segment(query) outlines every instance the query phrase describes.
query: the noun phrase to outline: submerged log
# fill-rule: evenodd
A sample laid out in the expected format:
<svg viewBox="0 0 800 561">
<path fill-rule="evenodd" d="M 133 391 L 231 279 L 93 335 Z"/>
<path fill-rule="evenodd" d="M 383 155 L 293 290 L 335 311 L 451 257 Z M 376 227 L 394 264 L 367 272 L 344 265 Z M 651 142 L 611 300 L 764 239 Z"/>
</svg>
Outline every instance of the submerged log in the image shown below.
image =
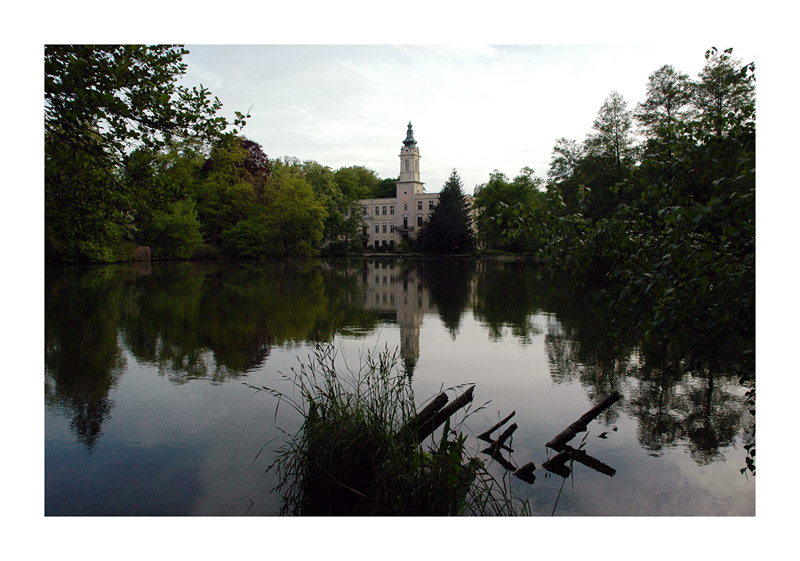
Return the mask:
<svg viewBox="0 0 800 561">
<path fill-rule="evenodd" d="M 561 451 L 553 457 L 545 461 L 541 466 L 546 470 L 566 478 L 571 472 L 570 468 L 564 464 L 570 459 L 571 454 L 565 451 Z"/>
<path fill-rule="evenodd" d="M 589 455 L 583 450 L 573 448 L 567 445 L 562 445 L 563 451 L 571 455 L 571 458 L 575 461 L 606 475 L 613 477 L 617 473 L 615 469 L 595 458 Z"/>
<path fill-rule="evenodd" d="M 505 458 L 502 455 L 499 450 L 490 455 L 492 458 L 499 463 L 502 467 L 508 471 L 514 471 L 517 469 L 515 465 Z"/>
<path fill-rule="evenodd" d="M 546 444 L 546 446 L 559 452 L 565 444 L 575 436 L 578 432 L 582 432 L 587 430 L 588 423 L 595 419 L 602 412 L 620 399 L 620 394 L 615 391 L 592 408 Z"/>
<path fill-rule="evenodd" d="M 513 475 L 529 484 L 533 484 L 535 480 L 535 476 L 533 472 L 537 468 L 533 462 L 529 462 L 515 471 Z"/>
<path fill-rule="evenodd" d="M 493 442 L 489 435 L 495 430 L 502 426 L 515 415 L 515 411 L 511 411 L 513 412 L 496 424 L 484 432 L 479 435 L 478 434 L 478 438 L 487 442 Z"/>
<path fill-rule="evenodd" d="M 442 409 L 448 401 L 448 397 L 445 393 L 441 393 L 435 398 L 425 407 L 421 411 L 417 413 L 416 417 L 408 422 L 402 430 L 405 431 L 417 430 L 421 426 L 432 419 L 435 414 Z"/>
<path fill-rule="evenodd" d="M 433 414 L 433 416 L 424 422 L 417 425 L 417 439 L 420 443 L 429 436 L 451 416 L 457 411 L 472 401 L 475 385 L 468 388 L 463 394 Z"/>
<path fill-rule="evenodd" d="M 499 453 L 500 449 L 504 447 L 504 443 L 513 433 L 518 427 L 516 423 L 513 423 L 500 435 L 496 441 L 492 442 L 492 445 L 482 451 L 494 457 L 495 454 Z"/>
</svg>

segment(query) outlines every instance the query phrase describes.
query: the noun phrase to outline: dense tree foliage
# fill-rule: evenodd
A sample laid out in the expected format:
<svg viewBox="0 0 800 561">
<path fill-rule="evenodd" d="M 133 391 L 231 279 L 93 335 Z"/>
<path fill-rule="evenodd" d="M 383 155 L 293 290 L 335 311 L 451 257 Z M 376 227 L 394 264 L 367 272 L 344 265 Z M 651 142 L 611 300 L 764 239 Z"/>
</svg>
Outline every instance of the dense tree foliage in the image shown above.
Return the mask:
<svg viewBox="0 0 800 561">
<path fill-rule="evenodd" d="M 547 212 L 538 215 L 544 220 L 509 222 L 502 234 L 508 239 L 536 240 L 542 249 L 537 253 L 545 264 L 543 271 L 554 277 L 564 273 L 593 289 L 587 293 L 600 299 L 610 318 L 606 344 L 612 350 L 626 333 L 637 333 L 650 342 L 650 351 L 665 357 L 679 356 L 687 369 L 698 353 L 726 358 L 748 387 L 754 382 L 755 362 L 755 136 L 754 65 L 733 59 L 730 49 L 721 53 L 713 48 L 706 53 L 706 65 L 695 83 L 669 67 L 663 67 L 650 77 L 647 100 L 638 107 L 637 117 L 644 135 L 643 148 L 635 159 L 617 158 L 618 151 L 597 152 L 592 144 L 599 140 L 594 132 L 583 145 L 561 138 L 556 143 L 548 175 Z M 688 334 L 693 348 L 678 348 L 678 341 L 686 341 Z M 609 110 L 608 100 L 600 115 Z M 751 456 L 747 466 L 754 470 Z M 747 394 L 754 401 L 752 387 Z"/>
<path fill-rule="evenodd" d="M 202 144 L 211 142 L 226 132 L 231 124 L 224 118 L 216 115 L 222 104 L 204 88 L 187 88 L 176 83 L 187 68 L 181 58 L 189 51 L 177 46 L 133 46 L 56 45 L 45 47 L 45 204 L 46 252 L 49 257 L 70 260 L 108 261 L 123 257 L 136 237 L 134 221 L 137 213 L 157 196 L 167 200 L 168 195 L 153 190 L 155 183 L 126 181 L 125 177 L 141 171 L 141 154 L 154 158 L 177 140 L 192 139 Z M 244 125 L 245 116 L 237 112 L 235 130 Z M 158 210 L 166 212 L 173 199 Z"/>
<path fill-rule="evenodd" d="M 176 83 L 187 69 L 181 58 L 189 51 L 179 46 L 62 46 L 45 48 L 45 196 L 46 257 L 53 261 L 114 261 L 130 259 L 137 244 L 151 247 L 154 258 L 185 258 L 222 253 L 239 257 L 309 255 L 324 251 L 343 253 L 362 247 L 362 229 L 356 199 L 393 195 L 395 180 L 380 180 L 373 170 L 360 166 L 344 167 L 335 171 L 319 163 L 288 158 L 271 160 L 258 143 L 237 134 L 247 117 L 238 112 L 233 124 L 217 114 L 223 104 L 203 87 L 190 89 Z"/>
<path fill-rule="evenodd" d="M 535 176 L 533 170 L 527 167 L 522 169 L 520 174 L 511 181 L 502 173 L 496 170 L 491 174 L 489 182 L 476 187 L 474 201 L 479 242 L 485 249 L 518 252 L 532 251 L 537 248 L 530 243 L 535 243 L 532 237 L 518 235 L 521 223 L 534 227 L 538 220 L 536 215 L 542 210 L 543 194 L 540 190 L 544 180 Z"/>
</svg>

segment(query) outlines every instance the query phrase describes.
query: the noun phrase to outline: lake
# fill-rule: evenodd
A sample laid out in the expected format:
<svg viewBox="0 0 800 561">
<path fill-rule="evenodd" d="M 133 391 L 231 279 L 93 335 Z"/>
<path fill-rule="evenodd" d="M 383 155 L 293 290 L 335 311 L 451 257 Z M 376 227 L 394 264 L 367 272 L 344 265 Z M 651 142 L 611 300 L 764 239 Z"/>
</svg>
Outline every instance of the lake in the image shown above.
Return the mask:
<svg viewBox="0 0 800 561">
<path fill-rule="evenodd" d="M 604 472 L 576 463 L 567 479 L 537 468 L 532 485 L 515 477 L 484 455 L 492 470 L 537 515 L 714 515 L 755 515 L 755 478 L 744 474 L 748 430 L 754 424 L 733 366 L 722 360 L 702 364 L 682 357 L 654 357 L 636 339 L 609 344 L 608 327 L 567 282 L 547 283 L 538 279 L 536 264 L 519 261 L 379 258 L 264 262 L 157 263 L 87 267 L 47 267 L 45 278 L 45 515 L 277 515 L 281 504 L 273 471 L 266 472 L 284 438 L 298 429 L 300 417 L 270 394 L 253 388 L 268 387 L 292 395 L 291 372 L 309 359 L 317 344 L 332 344 L 341 362 L 356 369 L 365 355 L 387 349 L 398 353 L 402 367 L 409 371 L 418 404 L 444 390 L 475 384 L 475 398 L 464 426 L 475 449 L 485 446 L 472 438 L 513 412 L 516 425 L 509 460 L 519 466 L 532 461 L 539 467 L 550 455 L 544 444 L 614 390 L 622 397 L 570 443 L 612 470 Z"/>
</svg>

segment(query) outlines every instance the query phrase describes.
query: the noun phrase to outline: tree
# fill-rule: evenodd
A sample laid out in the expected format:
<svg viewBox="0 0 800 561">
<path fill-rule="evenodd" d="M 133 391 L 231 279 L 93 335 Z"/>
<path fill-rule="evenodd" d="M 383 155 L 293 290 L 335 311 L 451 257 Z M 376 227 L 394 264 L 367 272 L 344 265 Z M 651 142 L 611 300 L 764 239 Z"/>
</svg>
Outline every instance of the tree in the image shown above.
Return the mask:
<svg viewBox="0 0 800 561">
<path fill-rule="evenodd" d="M 439 195 L 439 202 L 434 208 L 428 221 L 423 227 L 417 237 L 418 246 L 426 253 L 447 254 L 470 253 L 475 250 L 475 242 L 467 200 L 464 194 L 461 180 L 455 168 Z"/>
<path fill-rule="evenodd" d="M 338 169 L 335 173 L 335 180 L 336 184 L 344 196 L 348 200 L 355 200 L 372 197 L 376 191 L 381 181 L 374 171 L 363 166 L 351 166 Z"/>
<path fill-rule="evenodd" d="M 119 244 L 136 236 L 132 223 L 140 204 L 142 192 L 137 184 L 125 181 L 125 167 L 136 148 L 159 154 L 168 144 L 180 138 L 194 138 L 206 145 L 226 132 L 230 124 L 224 117 L 216 116 L 222 104 L 203 87 L 190 89 L 176 84 L 187 68 L 181 59 L 188 51 L 178 46 L 139 46 L 47 45 L 45 49 L 45 189 L 46 249 L 49 258 L 73 260 L 114 260 L 125 256 Z M 237 130 L 244 124 L 247 117 L 238 112 L 234 124 Z"/>
<path fill-rule="evenodd" d="M 198 215 L 202 224 L 205 241 L 213 248 L 218 246 L 222 232 L 250 215 L 257 201 L 257 189 L 252 180 L 252 175 L 248 172 L 246 162 L 252 153 L 243 145 L 241 137 L 226 136 L 213 147 L 209 158 L 205 161 L 202 171 L 202 180 L 193 194 L 197 204 Z M 264 196 L 262 187 L 262 203 Z"/>
<path fill-rule="evenodd" d="M 627 104 L 621 95 L 614 90 L 601 106 L 593 127 L 595 132 L 589 135 L 587 139 L 587 147 L 590 154 L 598 156 L 613 163 L 616 168 L 618 175 L 621 179 L 623 168 L 631 164 L 634 156 L 633 139 L 631 134 L 632 122 L 631 114 L 627 109 Z"/>
<path fill-rule="evenodd" d="M 396 177 L 383 179 L 379 184 L 373 193 L 371 198 L 392 198 L 396 196 L 396 184 L 399 180 L 399 176 Z"/>
<path fill-rule="evenodd" d="M 648 80 L 646 101 L 638 104 L 635 117 L 647 137 L 654 138 L 661 136 L 660 131 L 669 129 L 679 122 L 690 116 L 692 96 L 694 90 L 687 74 L 677 72 L 672 65 L 664 65 L 650 76 Z"/>
<path fill-rule="evenodd" d="M 311 186 L 317 199 L 325 208 L 326 216 L 323 228 L 322 244 L 328 252 L 339 254 L 361 249 L 361 208 L 356 199 L 351 199 L 344 195 L 337 182 L 337 176 L 329 167 L 312 160 L 302 161 L 295 158 L 286 158 L 275 162 L 275 176 L 296 175 L 306 180 Z M 373 172 L 362 168 L 360 172 L 347 167 L 348 171 L 338 175 L 340 181 L 349 174 L 357 183 L 359 174 L 368 179 Z"/>
<path fill-rule="evenodd" d="M 140 239 L 150 247 L 154 258 L 171 258 L 186 259 L 192 257 L 197 250 L 201 248 L 203 241 L 201 230 L 201 225 L 198 219 L 194 199 L 186 198 L 174 202 L 167 206 L 165 210 L 158 210 L 153 213 L 151 218 L 139 233 Z"/>
<path fill-rule="evenodd" d="M 520 223 L 537 205 L 543 194 L 540 190 L 544 182 L 541 178 L 535 177 L 532 169 L 525 166 L 517 177 L 509 181 L 506 175 L 496 170 L 490 176 L 490 181 L 476 188 L 473 204 L 476 211 L 476 222 L 481 243 L 487 249 L 517 252 L 523 252 L 528 249 L 526 237 L 520 234 Z"/>
<path fill-rule="evenodd" d="M 700 79 L 694 99 L 694 106 L 698 110 L 705 125 L 719 135 L 726 131 L 728 125 L 755 121 L 754 81 L 753 74 L 755 68 L 753 63 L 743 66 L 740 59 L 732 57 L 732 49 L 727 49 L 721 53 L 714 47 L 705 53 L 707 63 L 699 75 Z"/>
<path fill-rule="evenodd" d="M 562 137 L 557 140 L 553 148 L 551 160 L 547 175 L 548 180 L 547 187 L 548 192 L 560 198 L 560 202 L 568 212 L 576 212 L 579 210 L 581 186 L 585 183 L 581 174 L 581 165 L 586 152 L 586 145 L 575 140 Z"/>
<path fill-rule="evenodd" d="M 273 190 L 264 215 L 273 232 L 277 241 L 278 255 L 282 256 L 295 255 L 315 255 L 323 238 L 323 227 L 326 216 L 325 207 L 315 196 L 312 188 L 306 180 L 297 176 L 288 176 L 279 184 L 272 184 Z"/>
</svg>

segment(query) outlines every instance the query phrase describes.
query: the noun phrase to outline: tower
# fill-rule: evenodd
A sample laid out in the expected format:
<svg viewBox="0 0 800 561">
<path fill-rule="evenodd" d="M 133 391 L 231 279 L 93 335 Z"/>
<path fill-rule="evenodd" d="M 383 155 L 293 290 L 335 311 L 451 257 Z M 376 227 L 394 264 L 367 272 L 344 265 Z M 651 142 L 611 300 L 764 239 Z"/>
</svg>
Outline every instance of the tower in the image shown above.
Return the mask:
<svg viewBox="0 0 800 561">
<path fill-rule="evenodd" d="M 420 155 L 414 135 L 411 122 L 409 122 L 405 139 L 399 156 L 401 165 L 399 179 L 396 185 L 396 197 L 398 208 L 398 224 L 397 228 L 401 236 L 406 236 L 415 230 L 414 212 L 417 208 L 416 196 L 424 192 L 424 185 L 420 180 Z"/>
<path fill-rule="evenodd" d="M 420 179 L 420 172 L 419 170 L 420 156 L 416 141 L 413 134 L 412 124 L 409 122 L 406 138 L 403 142 L 400 155 L 401 163 L 399 182 L 402 183 L 411 182 L 419 184 L 419 189 L 423 188 Z"/>
</svg>

